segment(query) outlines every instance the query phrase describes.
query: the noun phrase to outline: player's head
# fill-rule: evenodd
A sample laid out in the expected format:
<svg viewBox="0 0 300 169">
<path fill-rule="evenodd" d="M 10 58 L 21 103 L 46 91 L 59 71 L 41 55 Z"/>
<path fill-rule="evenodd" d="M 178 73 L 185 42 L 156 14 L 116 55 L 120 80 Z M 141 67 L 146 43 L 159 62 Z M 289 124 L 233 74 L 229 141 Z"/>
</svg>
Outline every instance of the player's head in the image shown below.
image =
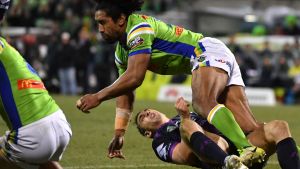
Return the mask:
<svg viewBox="0 0 300 169">
<path fill-rule="evenodd" d="M 133 12 L 138 11 L 140 10 L 142 5 L 144 1 L 142 0 L 94 0 L 98 3 L 97 4 L 95 12 L 95 19 L 97 23 L 98 29 L 98 30 L 101 34 L 104 40 L 110 43 L 113 43 L 121 39 L 121 38 L 125 31 L 127 23 L 128 16 L 132 14 Z"/>
<path fill-rule="evenodd" d="M 152 109 L 144 109 L 137 114 L 135 118 L 135 122 L 137 126 L 139 132 L 144 136 L 151 138 L 153 138 L 154 135 L 157 129 L 163 124 L 167 121 L 169 120 L 164 114 L 156 110 Z"/>
<path fill-rule="evenodd" d="M 9 8 L 11 3 L 11 0 L 0 0 L 0 23 L 2 21 L 4 17 L 6 12 Z"/>
</svg>

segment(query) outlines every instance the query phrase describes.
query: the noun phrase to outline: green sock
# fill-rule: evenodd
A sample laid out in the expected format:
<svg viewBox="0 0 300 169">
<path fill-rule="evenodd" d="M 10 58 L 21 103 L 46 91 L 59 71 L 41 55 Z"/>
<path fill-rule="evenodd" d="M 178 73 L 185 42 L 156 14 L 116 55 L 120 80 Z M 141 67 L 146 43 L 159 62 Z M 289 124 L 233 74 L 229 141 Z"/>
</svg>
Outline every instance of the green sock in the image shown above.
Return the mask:
<svg viewBox="0 0 300 169">
<path fill-rule="evenodd" d="M 219 104 L 212 110 L 207 118 L 210 123 L 212 124 L 223 134 L 230 140 L 231 140 L 238 149 L 241 149 L 245 147 L 251 146 L 242 130 L 236 121 L 231 111 L 223 105 Z"/>
</svg>

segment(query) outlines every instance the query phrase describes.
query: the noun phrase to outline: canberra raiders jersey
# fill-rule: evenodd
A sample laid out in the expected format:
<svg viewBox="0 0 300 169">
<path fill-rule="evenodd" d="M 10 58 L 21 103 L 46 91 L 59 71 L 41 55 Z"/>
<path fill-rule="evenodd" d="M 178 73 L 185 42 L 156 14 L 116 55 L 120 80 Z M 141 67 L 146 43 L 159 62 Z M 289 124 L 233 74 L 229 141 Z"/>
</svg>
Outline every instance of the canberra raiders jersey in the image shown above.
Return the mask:
<svg viewBox="0 0 300 169">
<path fill-rule="evenodd" d="M 201 49 L 205 50 L 198 41 L 203 38 L 202 34 L 195 33 L 180 27 L 168 24 L 149 16 L 134 14 L 129 16 L 126 29 L 126 33 L 121 41 L 118 42 L 115 53 L 115 61 L 121 75 L 127 68 L 128 57 L 138 54 L 151 54 L 151 60 L 148 69 L 149 70 L 159 74 L 167 74 L 171 75 L 176 74 L 190 74 L 191 72 L 190 57 L 197 57 L 201 55 L 202 51 Z"/>
<path fill-rule="evenodd" d="M 180 117 L 181 116 L 177 115 L 166 123 L 161 126 L 156 132 L 153 139 L 152 146 L 153 149 L 157 157 L 161 160 L 167 162 L 172 162 L 172 154 L 174 149 L 177 144 L 181 142 L 180 129 L 179 131 L 180 125 Z M 191 113 L 190 115 L 192 120 L 194 121 L 205 130 L 218 135 L 222 135 L 221 134 L 213 125 L 209 124 L 207 120 L 195 113 Z M 208 165 L 204 163 L 199 160 L 196 165 L 198 165 L 195 167 L 206 168 L 212 168 Z"/>
<path fill-rule="evenodd" d="M 16 130 L 21 127 L 36 121 L 53 113 L 59 109 L 58 105 L 55 102 L 48 93 L 44 86 L 44 85 L 40 78 L 37 74 L 35 70 L 29 65 L 19 53 L 2 38 L 0 38 L 0 106 L 0 112 L 2 117 L 7 124 L 10 130 Z"/>
</svg>

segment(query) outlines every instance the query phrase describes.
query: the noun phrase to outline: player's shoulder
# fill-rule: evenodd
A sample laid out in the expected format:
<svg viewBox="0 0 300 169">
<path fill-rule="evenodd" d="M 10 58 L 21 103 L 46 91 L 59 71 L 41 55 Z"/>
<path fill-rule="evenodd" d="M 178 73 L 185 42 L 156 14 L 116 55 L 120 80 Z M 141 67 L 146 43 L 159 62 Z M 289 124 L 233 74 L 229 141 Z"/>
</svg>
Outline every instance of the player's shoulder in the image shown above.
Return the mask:
<svg viewBox="0 0 300 169">
<path fill-rule="evenodd" d="M 129 39 L 137 34 L 154 34 L 154 25 L 156 24 L 153 24 L 154 21 L 152 17 L 144 15 L 134 14 L 133 14 L 129 16 L 128 21 L 128 26 L 126 30 L 128 36 L 126 37 Z"/>
</svg>

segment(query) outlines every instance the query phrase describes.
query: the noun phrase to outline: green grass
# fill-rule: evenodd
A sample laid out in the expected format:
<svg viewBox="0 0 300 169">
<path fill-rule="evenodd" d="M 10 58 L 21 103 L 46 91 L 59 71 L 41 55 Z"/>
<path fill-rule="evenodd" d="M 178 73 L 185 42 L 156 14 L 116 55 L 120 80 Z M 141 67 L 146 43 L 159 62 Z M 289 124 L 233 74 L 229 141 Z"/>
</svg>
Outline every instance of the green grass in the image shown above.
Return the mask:
<svg viewBox="0 0 300 169">
<path fill-rule="evenodd" d="M 130 168 L 157 169 L 159 168 L 170 169 L 174 168 L 187 169 L 192 167 L 176 166 L 159 161 L 154 154 L 151 147 L 151 140 L 150 140 L 139 135 L 133 124 L 131 124 L 127 133 L 126 134 L 125 144 L 123 151 L 126 157 L 126 160 L 115 159 L 111 160 L 106 157 L 107 149 L 109 142 L 113 135 L 113 131 L 115 111 L 115 105 L 114 101 L 109 101 L 105 102 L 95 109 L 89 114 L 84 114 L 77 110 L 75 106 L 75 101 L 80 97 L 53 96 L 64 111 L 72 127 L 73 135 L 71 142 L 64 155 L 61 164 L 67 169 L 77 169 L 124 168 Z M 262 121 L 268 121 L 276 119 L 282 119 L 288 121 L 293 136 L 298 144 L 300 144 L 300 127 L 299 123 L 300 115 L 300 106 L 277 106 L 275 107 L 252 107 L 252 109 L 258 119 Z M 169 117 L 175 115 L 174 104 L 172 103 L 163 103 L 147 101 L 137 101 L 135 105 L 135 112 L 143 109 L 147 107 L 157 109 L 163 112 L 166 112 Z M 265 169 L 280 169 L 276 157 L 274 155 Z M 0 119 L 0 132 L 4 133 L 6 129 L 4 122 Z"/>
</svg>

